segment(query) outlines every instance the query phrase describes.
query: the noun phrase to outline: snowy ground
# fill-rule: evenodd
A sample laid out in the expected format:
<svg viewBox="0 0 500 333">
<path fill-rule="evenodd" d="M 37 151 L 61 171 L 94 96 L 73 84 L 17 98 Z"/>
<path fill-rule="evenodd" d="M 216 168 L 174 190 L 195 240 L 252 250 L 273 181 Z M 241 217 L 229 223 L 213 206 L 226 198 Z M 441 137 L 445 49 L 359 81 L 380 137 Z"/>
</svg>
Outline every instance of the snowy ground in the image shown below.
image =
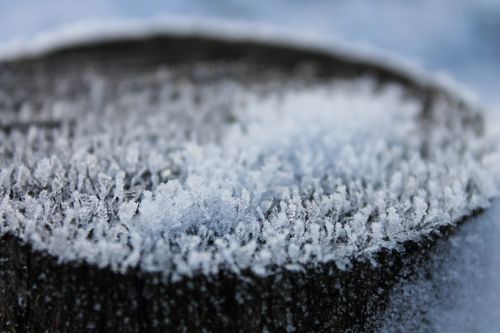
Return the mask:
<svg viewBox="0 0 500 333">
<path fill-rule="evenodd" d="M 495 108 L 500 102 L 496 89 L 500 82 L 500 47 L 498 31 L 500 27 L 500 3 L 488 0 L 471 2 L 463 0 L 438 2 L 430 0 L 412 3 L 392 1 L 376 4 L 359 1 L 326 1 L 292 2 L 278 1 L 268 2 L 218 1 L 214 2 L 192 1 L 147 1 L 138 3 L 115 1 L 104 2 L 93 0 L 78 4 L 58 0 L 43 4 L 44 10 L 40 10 L 41 2 L 29 1 L 12 2 L 0 0 L 0 41 L 5 42 L 18 38 L 28 38 L 42 30 L 53 29 L 75 21 L 114 18 L 147 18 L 168 15 L 180 15 L 235 19 L 276 25 L 297 30 L 306 30 L 333 40 L 340 39 L 387 50 L 412 59 L 430 70 L 446 71 L 475 90 L 485 104 L 490 106 L 489 123 L 496 117 Z M 498 332 L 500 328 L 498 317 L 500 310 L 500 263 L 497 255 L 500 249 L 500 203 L 497 199 L 491 209 L 464 228 L 461 233 L 436 248 L 437 255 L 431 266 L 434 273 L 430 276 L 423 274 L 408 283 L 404 281 L 394 292 L 392 304 L 381 332 L 413 331 Z"/>
<path fill-rule="evenodd" d="M 381 332 L 455 332 L 464 333 L 469 332 L 494 333 L 499 331 L 500 325 L 500 276 L 499 272 L 500 262 L 500 246 L 498 238 L 500 234 L 500 225 L 497 220 L 500 215 L 500 200 L 496 199 L 491 209 L 464 226 L 463 230 L 445 242 L 441 242 L 434 250 L 436 255 L 429 265 L 417 277 L 410 281 L 402 281 L 393 293 L 392 302 L 385 316 Z M 431 272 L 430 278 L 426 273 Z"/>
</svg>

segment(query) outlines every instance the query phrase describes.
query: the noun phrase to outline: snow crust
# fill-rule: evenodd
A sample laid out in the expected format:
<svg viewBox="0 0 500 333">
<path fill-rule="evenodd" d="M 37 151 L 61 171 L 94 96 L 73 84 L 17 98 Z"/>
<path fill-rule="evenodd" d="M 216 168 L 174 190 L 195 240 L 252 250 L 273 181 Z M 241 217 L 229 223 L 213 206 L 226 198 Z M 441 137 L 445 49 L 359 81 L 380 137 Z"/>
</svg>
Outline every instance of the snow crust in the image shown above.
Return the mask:
<svg viewBox="0 0 500 333">
<path fill-rule="evenodd" d="M 42 122 L 27 128 L 0 131 L 0 234 L 11 233 L 64 261 L 79 260 L 120 271 L 139 266 L 144 271 L 162 272 L 173 279 L 196 273 L 215 274 L 222 268 L 235 272 L 248 269 L 259 275 L 266 275 L 278 268 L 301 270 L 304 266 L 333 261 L 341 268 L 348 268 L 353 258 L 370 259 L 380 248 L 394 248 L 403 241 L 424 237 L 444 225 L 453 224 L 476 209 L 486 207 L 497 191 L 489 156 L 489 146 L 463 125 L 461 117 L 444 102 L 436 104 L 431 123 L 420 116 L 421 103 L 406 96 L 402 87 L 395 85 L 378 86 L 369 77 L 347 82 L 340 81 L 306 84 L 275 79 L 260 85 L 249 85 L 225 77 L 206 85 L 195 84 L 179 75 L 172 67 L 117 82 L 91 71 L 82 74 L 89 95 L 75 101 L 57 97 L 46 109 L 36 110 L 28 104 L 18 113 L 6 112 L 3 116 L 14 124 L 35 119 L 56 121 L 57 127 L 45 127 Z M 200 71 L 211 71 L 201 66 Z"/>
<path fill-rule="evenodd" d="M 500 199 L 496 198 L 487 210 L 464 225 L 460 231 L 445 241 L 440 242 L 432 252 L 432 257 L 413 274 L 401 280 L 391 292 L 389 305 L 378 320 L 380 323 L 376 331 L 381 333 L 398 332 L 438 332 L 449 331 L 461 333 L 474 332 L 495 333 L 500 326 L 500 319 L 498 315 L 500 311 L 500 257 L 498 257 L 500 228 L 499 218 L 500 210 Z"/>
</svg>

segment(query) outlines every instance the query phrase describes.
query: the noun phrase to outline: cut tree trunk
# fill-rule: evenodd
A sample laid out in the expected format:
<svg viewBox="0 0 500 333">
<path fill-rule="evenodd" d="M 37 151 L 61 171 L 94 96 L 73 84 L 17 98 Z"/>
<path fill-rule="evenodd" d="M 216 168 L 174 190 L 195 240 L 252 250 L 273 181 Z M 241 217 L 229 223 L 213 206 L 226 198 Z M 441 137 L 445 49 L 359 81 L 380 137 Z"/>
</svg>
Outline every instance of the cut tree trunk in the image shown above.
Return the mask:
<svg viewBox="0 0 500 333">
<path fill-rule="evenodd" d="M 340 270 L 332 263 L 308 268 L 300 272 L 280 270 L 268 277 L 260 277 L 246 271 L 238 275 L 224 271 L 212 277 L 200 275 L 170 283 L 159 274 L 134 270 L 123 274 L 81 262 L 61 262 L 44 252 L 37 251 L 17 237 L 7 234 L 0 237 L 0 330 L 7 332 L 113 332 L 159 332 L 182 331 L 272 332 L 289 331 L 305 332 L 338 331 L 364 332 L 373 329 L 372 317 L 384 309 L 390 289 L 402 275 L 408 275 L 423 262 L 436 238 L 402 244 L 402 250 L 384 251 L 378 254 L 377 264 L 356 260 L 349 270 Z M 436 100 L 444 100 L 452 106 L 467 125 L 480 132 L 483 125 L 477 111 L 452 94 L 430 83 L 423 82 L 404 72 L 384 65 L 324 50 L 246 39 L 228 40 L 196 35 L 181 37 L 165 33 L 149 37 L 117 39 L 58 48 L 45 54 L 0 62 L 0 92 L 7 97 L 0 100 L 0 110 L 20 110 L 25 100 L 42 106 L 45 96 L 56 93 L 53 83 L 61 76 L 78 76 L 79 69 L 90 66 L 99 72 L 116 78 L 163 64 L 190 65 L 223 61 L 244 63 L 249 66 L 245 80 L 262 80 L 264 73 L 307 73 L 315 80 L 338 78 L 352 79 L 367 75 L 373 77 L 379 84 L 398 83 L 404 86 L 408 93 L 422 102 L 422 117 L 428 117 Z M 25 130 L 31 123 L 16 123 L 0 120 L 0 131 Z M 77 95 L 79 91 L 76 85 L 67 93 Z M 41 123 L 37 126 L 57 126 L 57 123 Z"/>
</svg>

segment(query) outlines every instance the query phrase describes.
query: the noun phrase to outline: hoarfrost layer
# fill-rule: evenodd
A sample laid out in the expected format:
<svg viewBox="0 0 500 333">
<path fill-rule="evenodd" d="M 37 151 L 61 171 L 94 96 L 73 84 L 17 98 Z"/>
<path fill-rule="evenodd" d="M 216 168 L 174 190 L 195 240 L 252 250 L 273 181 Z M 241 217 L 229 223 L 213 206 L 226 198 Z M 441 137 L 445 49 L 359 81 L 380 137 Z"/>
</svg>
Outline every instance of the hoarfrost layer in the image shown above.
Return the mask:
<svg viewBox="0 0 500 333">
<path fill-rule="evenodd" d="M 275 80 L 260 86 L 224 79 L 201 86 L 176 76 L 175 71 L 165 69 L 118 83 L 90 72 L 83 74 L 89 93 L 86 100 L 55 100 L 46 109 L 34 111 L 28 104 L 18 112 L 5 112 L 3 118 L 11 123 L 0 132 L 1 147 L 0 156 L 0 233 L 17 235 L 37 249 L 46 250 L 63 261 L 80 260 L 121 271 L 134 267 L 147 271 L 160 271 L 173 278 L 198 272 L 213 274 L 222 269 L 238 272 L 245 269 L 264 275 L 280 267 L 292 270 L 302 269 L 305 265 L 333 261 L 341 268 L 348 268 L 352 258 L 369 258 L 381 248 L 394 248 L 403 241 L 424 237 L 444 225 L 455 223 L 473 210 L 487 206 L 496 189 L 491 174 L 487 146 L 471 132 L 445 103 L 436 105 L 431 123 L 420 114 L 421 104 L 405 95 L 403 88 L 394 85 L 378 86 L 369 79 L 308 85 Z M 154 85 L 154 90 L 136 88 Z M 35 125 L 19 126 L 27 122 Z"/>
</svg>

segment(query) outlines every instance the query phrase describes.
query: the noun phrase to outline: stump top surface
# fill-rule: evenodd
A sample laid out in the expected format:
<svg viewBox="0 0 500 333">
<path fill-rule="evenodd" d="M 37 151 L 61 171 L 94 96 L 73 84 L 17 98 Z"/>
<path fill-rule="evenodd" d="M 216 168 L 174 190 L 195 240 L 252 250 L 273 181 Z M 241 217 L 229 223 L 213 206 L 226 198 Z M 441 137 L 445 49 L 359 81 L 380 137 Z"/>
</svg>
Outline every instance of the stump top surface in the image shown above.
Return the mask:
<svg viewBox="0 0 500 333">
<path fill-rule="evenodd" d="M 33 57 L 24 57 L 0 63 L 0 203 L 0 235 L 9 234 L 63 261 L 81 262 L 122 272 L 131 269 L 163 273 L 174 279 L 197 273 L 212 275 L 222 269 L 234 272 L 247 271 L 264 276 L 279 269 L 298 271 L 309 265 L 333 263 L 342 268 L 349 267 L 353 258 L 372 258 L 383 249 L 392 249 L 407 241 L 417 241 L 487 205 L 495 190 L 488 185 L 489 170 L 482 162 L 488 151 L 481 144 L 482 121 L 478 113 L 453 94 L 388 67 L 340 54 L 282 44 L 211 37 L 159 34 L 119 39 L 66 47 Z"/>
</svg>

